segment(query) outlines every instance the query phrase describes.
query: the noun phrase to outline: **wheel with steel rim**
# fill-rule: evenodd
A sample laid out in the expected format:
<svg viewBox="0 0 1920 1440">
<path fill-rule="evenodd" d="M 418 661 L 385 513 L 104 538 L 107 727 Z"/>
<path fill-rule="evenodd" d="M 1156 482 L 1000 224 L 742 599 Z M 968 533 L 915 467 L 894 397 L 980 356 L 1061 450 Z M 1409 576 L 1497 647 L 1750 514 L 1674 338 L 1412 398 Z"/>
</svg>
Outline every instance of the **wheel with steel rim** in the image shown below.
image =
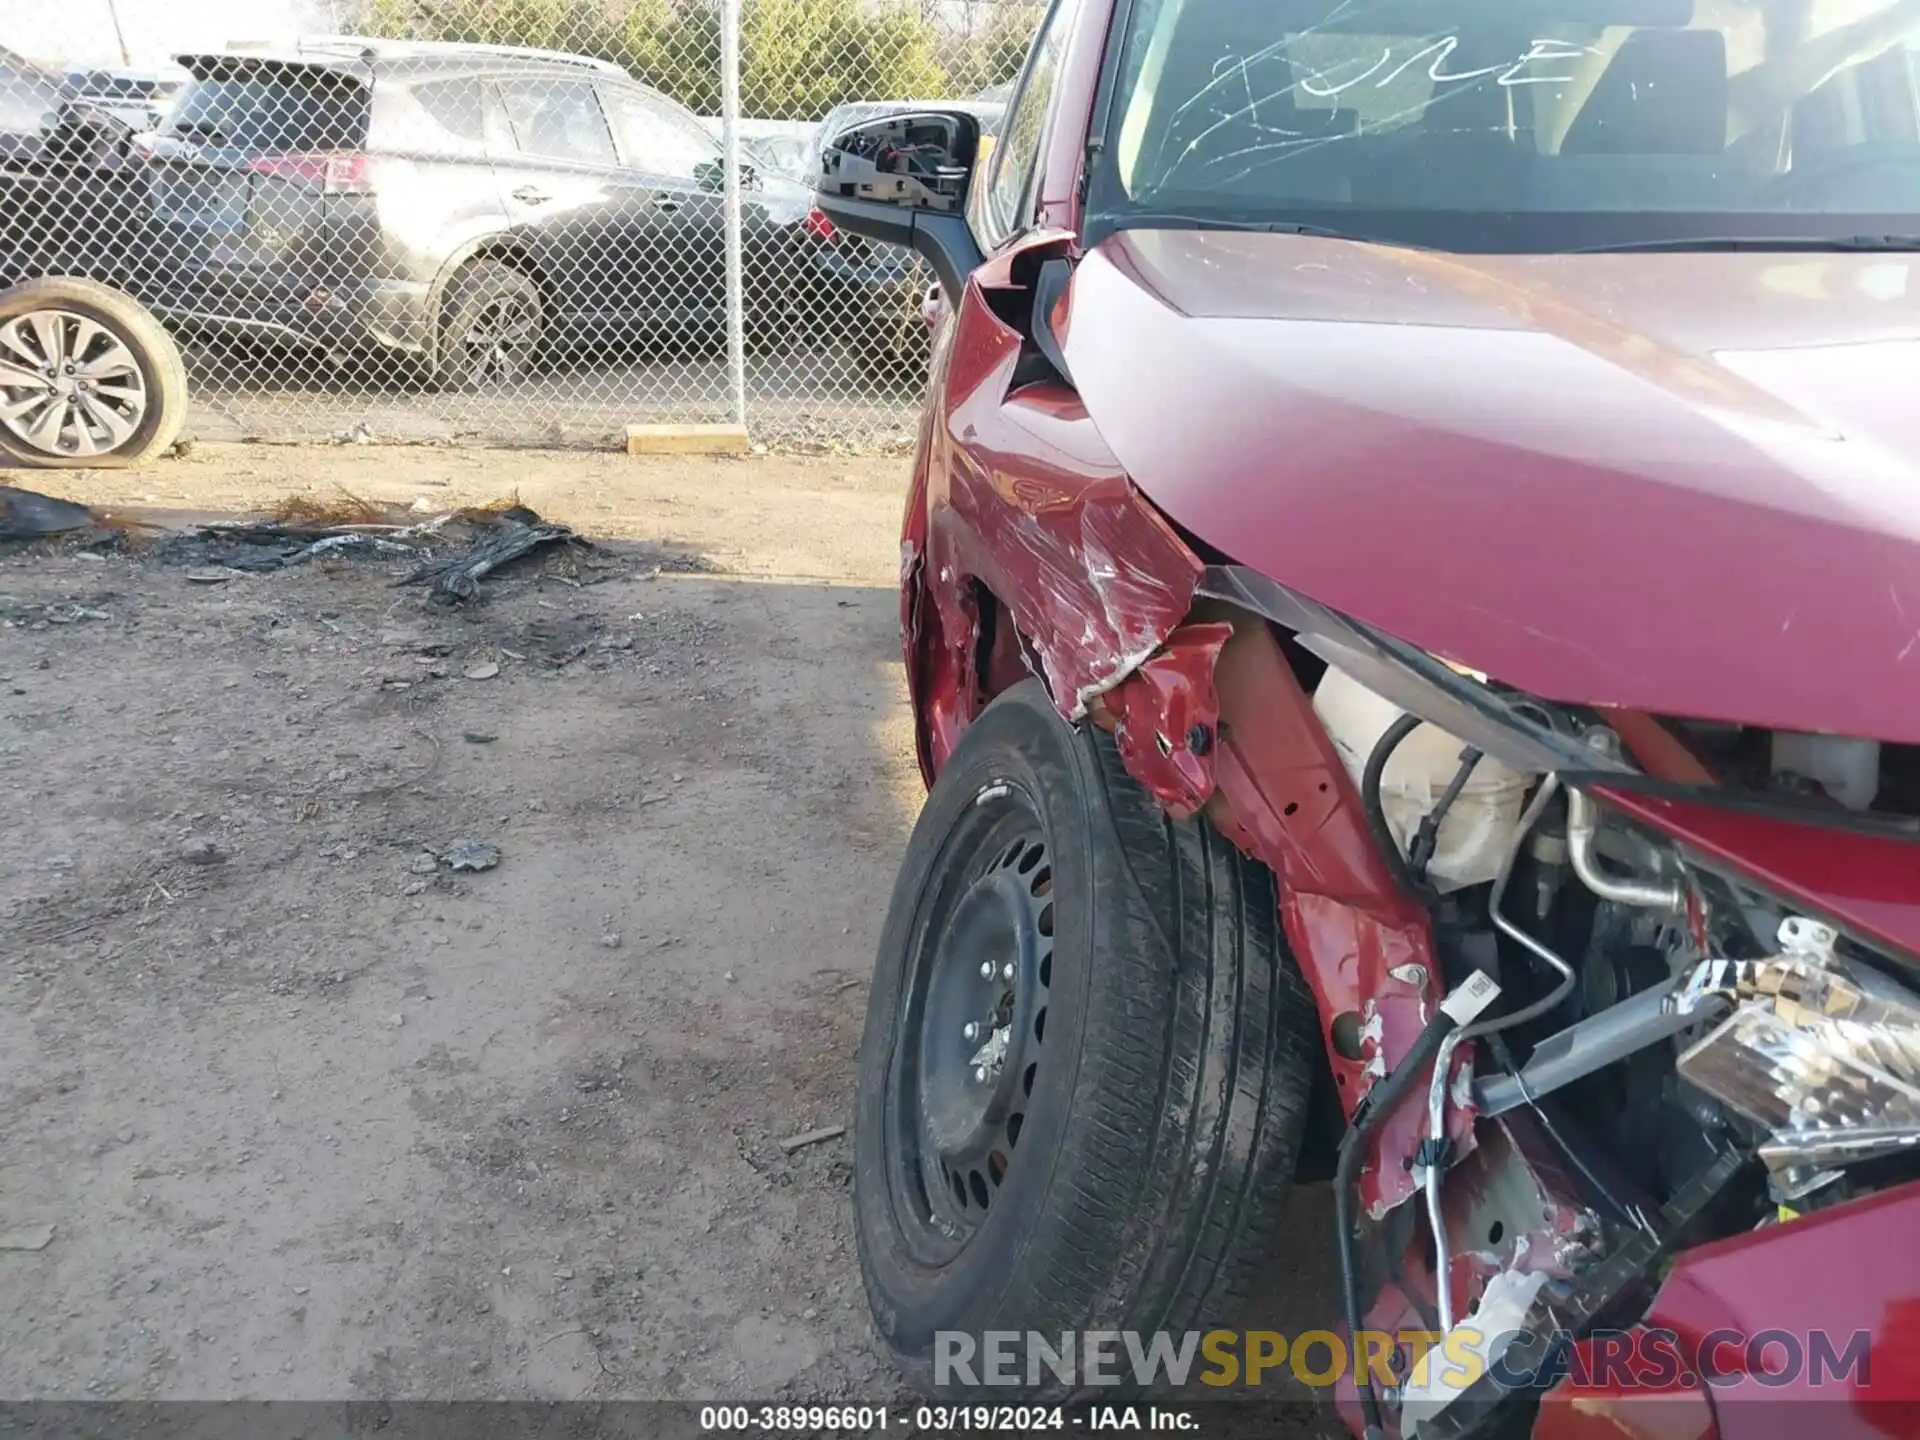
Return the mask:
<svg viewBox="0 0 1920 1440">
<path fill-rule="evenodd" d="M 1052 961 L 1052 872 L 1035 800 L 1025 789 L 1006 782 L 986 788 L 967 811 L 951 843 L 971 858 L 963 862 L 964 886 L 942 890 L 922 940 L 909 957 L 905 1023 L 911 1032 L 891 1081 L 887 1122 L 894 1132 L 888 1151 L 900 1169 L 894 1184 L 927 1208 L 945 1237 L 960 1242 L 986 1219 L 1015 1159 L 1044 1044 Z"/>
<path fill-rule="evenodd" d="M 1278 1251 L 1280 1202 L 1292 1174 L 1320 1052 L 1313 1000 L 1280 941 L 1273 880 L 1201 821 L 1171 823 L 1126 774 L 1109 737 L 1067 725 L 1036 680 L 1004 693 L 972 724 L 944 768 L 912 837 L 893 895 L 871 990 L 855 1114 L 855 1212 L 862 1271 L 876 1323 L 903 1371 L 921 1388 L 953 1399 L 969 1374 L 935 1364 L 941 1337 L 968 1336 L 980 1356 L 988 1332 L 1189 1331 L 1237 1324 Z M 1081 1391 L 1046 1368 L 1031 1377 L 1023 1359 L 1018 1384 L 979 1391 L 979 1399 L 1061 1399 Z"/>
<path fill-rule="evenodd" d="M 128 295 L 96 281 L 50 276 L 0 291 L 0 451 L 22 465 L 44 468 L 115 468 L 142 463 L 169 449 L 180 434 L 187 402 L 185 370 L 178 349 L 157 320 Z"/>
<path fill-rule="evenodd" d="M 544 342 L 544 308 L 540 288 L 530 275 L 501 261 L 486 259 L 469 262 L 450 283 L 443 309 L 436 364 L 438 380 L 448 388 L 483 393 L 511 388 L 528 380 Z"/>
</svg>

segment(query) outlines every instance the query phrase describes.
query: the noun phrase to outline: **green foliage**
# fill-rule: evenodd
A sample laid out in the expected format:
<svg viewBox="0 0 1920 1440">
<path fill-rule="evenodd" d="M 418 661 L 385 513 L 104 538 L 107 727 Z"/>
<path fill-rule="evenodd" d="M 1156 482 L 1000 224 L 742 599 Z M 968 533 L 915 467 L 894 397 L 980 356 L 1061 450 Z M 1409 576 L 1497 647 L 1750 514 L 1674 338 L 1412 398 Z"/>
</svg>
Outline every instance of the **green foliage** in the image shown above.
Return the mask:
<svg viewBox="0 0 1920 1440">
<path fill-rule="evenodd" d="M 753 0 L 744 15 L 742 41 L 742 102 L 746 115 L 777 119 L 818 120 L 836 105 L 853 100 L 918 98 L 945 94 L 949 81 L 935 54 L 936 36 L 910 4 L 874 4 L 867 0 Z"/>
<path fill-rule="evenodd" d="M 931 98 L 972 92 L 1011 78 L 1023 58 L 1039 9 L 1025 2 L 1002 5 L 977 41 L 956 45 L 910 0 L 743 0 L 742 105 L 748 117 L 811 121 L 849 100 Z M 382 36 L 539 47 L 606 58 L 700 113 L 718 112 L 720 38 L 717 7 L 709 0 L 368 0 L 360 28 Z"/>
<path fill-rule="evenodd" d="M 638 0 L 619 25 L 619 53 L 608 55 L 638 79 L 670 95 L 700 114 L 717 114 L 721 108 L 720 81 L 721 35 L 717 7 L 705 5 L 673 5 L 670 0 Z"/>
<path fill-rule="evenodd" d="M 951 45 L 948 66 L 955 94 L 968 95 L 1013 81 L 1022 68 L 1043 12 L 1037 5 L 1007 4 L 996 7 L 982 33 Z"/>
<path fill-rule="evenodd" d="M 370 33 L 394 37 L 476 43 L 505 44 L 570 51 L 609 59 L 614 31 L 600 0 L 376 0 L 362 24 Z"/>
</svg>

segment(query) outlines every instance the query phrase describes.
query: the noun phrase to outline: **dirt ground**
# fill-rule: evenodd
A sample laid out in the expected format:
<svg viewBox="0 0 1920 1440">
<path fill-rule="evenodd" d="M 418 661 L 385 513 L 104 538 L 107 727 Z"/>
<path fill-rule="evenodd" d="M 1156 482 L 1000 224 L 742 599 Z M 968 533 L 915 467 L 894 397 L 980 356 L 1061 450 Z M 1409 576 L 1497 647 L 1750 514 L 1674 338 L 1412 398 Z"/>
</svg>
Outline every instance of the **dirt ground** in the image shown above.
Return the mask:
<svg viewBox="0 0 1920 1440">
<path fill-rule="evenodd" d="M 845 1121 L 869 969 L 897 858 L 921 799 L 896 651 L 900 460 L 636 461 L 598 454 L 205 446 L 144 473 L 29 481 L 101 508 L 171 524 L 341 489 L 431 514 L 517 492 L 522 502 L 607 544 L 505 571 L 475 604 L 447 611 L 390 584 L 405 562 L 339 561 L 205 584 L 147 554 L 0 553 L 0 1396 L 11 1398 L 893 1398 L 901 1392 L 872 1341 L 852 1246 L 845 1139 L 785 1151 L 781 1140 Z M 498 868 L 458 875 L 433 858 L 463 838 L 498 846 Z"/>
</svg>

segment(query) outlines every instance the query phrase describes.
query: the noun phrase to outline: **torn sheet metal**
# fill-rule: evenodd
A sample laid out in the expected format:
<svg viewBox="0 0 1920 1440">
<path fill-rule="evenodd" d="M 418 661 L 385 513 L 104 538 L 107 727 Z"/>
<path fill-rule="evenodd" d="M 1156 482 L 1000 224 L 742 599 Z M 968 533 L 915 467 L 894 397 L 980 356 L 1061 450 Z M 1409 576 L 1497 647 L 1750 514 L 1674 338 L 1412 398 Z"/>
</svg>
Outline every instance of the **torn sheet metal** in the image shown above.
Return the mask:
<svg viewBox="0 0 1920 1440">
<path fill-rule="evenodd" d="M 1204 567 L 1167 522 L 1144 500 L 1109 452 L 1075 391 L 1053 379 L 1014 384 L 1026 342 L 987 305 L 966 305 L 951 328 L 952 357 L 937 420 L 925 430 L 903 545 L 903 629 L 929 769 L 936 770 L 986 698 L 978 671 L 982 591 L 1004 606 L 1065 716 L 1077 720 L 1149 660 L 1185 618 Z M 994 258 L 970 283 L 1008 289 L 1018 256 L 1054 247 L 1051 240 Z"/>
<path fill-rule="evenodd" d="M 1354 783 L 1268 627 L 1247 617 L 1222 650 L 1214 670 L 1220 719 L 1215 759 L 1216 793 L 1207 814 L 1226 837 L 1273 869 L 1280 881 L 1282 926 L 1317 1001 L 1327 1054 L 1344 1114 L 1351 1116 L 1364 1094 L 1407 1053 L 1441 998 L 1427 914 L 1389 872 L 1369 832 Z M 1416 1152 L 1426 1124 L 1421 1107 L 1407 1104 L 1383 1120 L 1359 1184 L 1366 1212 L 1378 1217 L 1414 1194 L 1413 1175 L 1400 1161 Z M 1473 1146 L 1471 1114 L 1455 1110 L 1449 1124 L 1459 1154 Z M 1201 608 L 1204 617 L 1245 613 Z"/>
<path fill-rule="evenodd" d="M 1020 427 L 1021 474 L 985 467 L 971 455 L 952 476 L 946 505 L 933 512 L 929 548 L 935 601 L 945 622 L 961 620 L 965 598 L 957 587 L 971 577 L 1007 605 L 1018 628 L 1035 650 L 1052 694 L 1070 720 L 1084 718 L 1090 703 L 1114 689 L 1159 649 L 1185 617 L 1203 567 L 1117 470 L 1089 477 L 1097 439 L 1083 410 L 1065 387 L 1036 385 L 995 409 L 1001 424 Z"/>
<path fill-rule="evenodd" d="M 1218 726 L 1218 705 L 1212 676 L 1219 654 L 1234 632 L 1230 625 L 1216 623 L 1185 626 L 1173 632 L 1157 652 L 1098 702 L 1103 716 L 1113 721 L 1116 743 L 1129 773 L 1140 779 L 1175 819 L 1185 820 L 1200 812 L 1214 792 L 1213 745 Z"/>
</svg>

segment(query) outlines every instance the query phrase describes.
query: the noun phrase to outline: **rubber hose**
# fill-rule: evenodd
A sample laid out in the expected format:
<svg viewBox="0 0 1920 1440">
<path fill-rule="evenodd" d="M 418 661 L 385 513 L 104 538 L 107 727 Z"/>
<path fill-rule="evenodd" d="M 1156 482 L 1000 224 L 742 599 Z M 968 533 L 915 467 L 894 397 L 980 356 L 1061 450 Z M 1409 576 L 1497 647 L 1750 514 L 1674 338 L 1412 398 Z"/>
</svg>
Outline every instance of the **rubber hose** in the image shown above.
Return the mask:
<svg viewBox="0 0 1920 1440">
<path fill-rule="evenodd" d="M 1409 713 L 1401 715 L 1381 735 L 1368 757 L 1361 780 L 1361 797 L 1367 824 L 1385 863 L 1403 888 L 1416 897 L 1422 893 L 1411 873 L 1399 845 L 1387 823 L 1381 798 L 1381 786 L 1385 768 L 1398 746 L 1424 722 L 1417 716 Z"/>
<path fill-rule="evenodd" d="M 1434 808 L 1421 823 L 1409 851 L 1410 872 L 1416 884 L 1424 888 L 1428 882 L 1428 871 L 1436 849 L 1440 829 L 1484 755 L 1479 749 L 1469 746 L 1463 750 L 1456 774 Z"/>
</svg>

